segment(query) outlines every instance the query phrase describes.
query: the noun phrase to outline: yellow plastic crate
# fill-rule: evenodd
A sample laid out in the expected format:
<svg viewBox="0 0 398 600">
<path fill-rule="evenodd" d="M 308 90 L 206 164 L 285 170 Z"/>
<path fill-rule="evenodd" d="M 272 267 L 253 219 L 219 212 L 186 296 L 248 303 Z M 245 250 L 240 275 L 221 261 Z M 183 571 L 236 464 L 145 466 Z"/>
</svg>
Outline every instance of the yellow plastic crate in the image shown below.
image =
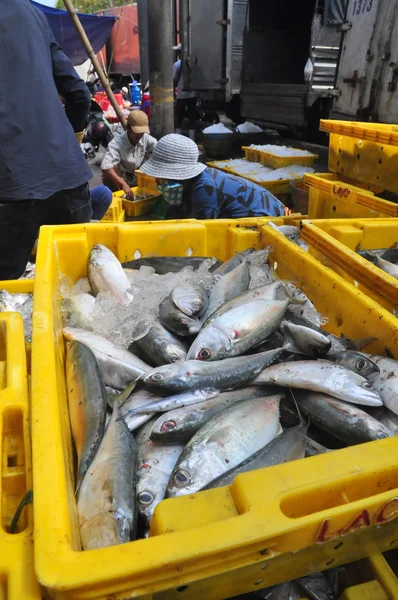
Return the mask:
<svg viewBox="0 0 398 600">
<path fill-rule="evenodd" d="M 297 156 L 280 156 L 264 150 L 256 149 L 245 146 L 241 147 L 245 153 L 245 157 L 247 160 L 251 160 L 255 162 L 260 162 L 265 166 L 276 169 L 286 167 L 292 165 L 296 165 L 312 167 L 316 159 L 319 158 L 319 155 L 313 154 Z"/>
<path fill-rule="evenodd" d="M 375 123 L 366 123 L 326 120 L 320 120 L 320 129 L 330 133 L 329 150 L 329 169 L 336 173 L 341 173 L 356 180 L 379 185 L 392 192 L 398 193 L 398 126 L 394 125 Z"/>
<path fill-rule="evenodd" d="M 159 191 L 155 193 L 147 189 L 144 189 L 137 186 L 137 187 L 130 188 L 134 191 L 134 195 L 147 195 L 146 199 L 138 200 L 133 200 L 133 201 L 122 198 L 125 195 L 123 190 L 115 192 L 114 196 L 121 199 L 122 204 L 125 214 L 130 217 L 134 217 L 149 214 L 151 211 L 154 201 L 160 197 Z"/>
<path fill-rule="evenodd" d="M 262 181 L 258 181 L 249 174 L 243 175 L 234 171 L 233 168 L 228 167 L 224 166 L 218 166 L 223 162 L 227 161 L 217 161 L 215 162 L 209 162 L 206 164 L 210 167 L 215 168 L 222 171 L 248 180 L 254 183 L 267 190 L 271 193 L 275 195 L 287 194 L 290 193 L 290 182 L 298 177 L 293 177 L 289 179 L 285 179 L 276 181 L 270 181 L 266 182 Z"/>
<path fill-rule="evenodd" d="M 32 474 L 30 440 L 29 416 L 28 381 L 23 321 L 18 313 L 0 313 L 0 459 L 0 597 L 5 600 L 40 600 L 42 596 L 40 587 L 35 577 L 33 559 L 33 509 L 31 503 L 23 509 L 15 533 L 11 533 L 10 525 L 20 502 L 28 491 L 32 489 Z M 1 282 L 1 286 L 11 292 L 31 292 L 33 288 L 33 281 L 12 281 Z"/>
<path fill-rule="evenodd" d="M 363 218 L 371 217 L 375 218 L 390 217 L 398 217 L 398 204 L 379 198 L 370 190 L 366 190 L 348 183 L 337 175 L 331 174 L 321 174 L 304 174 L 304 183 L 309 186 L 309 202 L 308 215 L 310 219 L 341 218 L 348 218 L 352 217 Z"/>
<path fill-rule="evenodd" d="M 394 572 L 391 568 L 386 559 L 382 554 L 373 554 L 368 558 L 348 566 L 349 576 L 351 569 L 357 571 L 359 576 L 360 581 L 346 588 L 339 597 L 339 600 L 395 600 L 398 596 L 398 581 Z"/>
<path fill-rule="evenodd" d="M 125 212 L 123 209 L 122 202 L 121 198 L 113 194 L 112 202 L 103 218 L 102 217 L 101 221 L 106 222 L 123 222 L 125 219 Z"/>
<path fill-rule="evenodd" d="M 39 581 L 58 599 L 80 600 L 117 598 L 217 600 L 262 587 L 367 556 L 376 551 L 398 546 L 396 528 L 398 487 L 397 438 L 389 438 L 292 463 L 288 463 L 238 476 L 232 486 L 163 501 L 156 509 L 150 538 L 94 551 L 82 552 L 74 496 L 73 457 L 64 376 L 64 346 L 60 305 L 60 272 L 75 280 L 87 274 L 87 260 L 93 244 L 104 243 L 124 262 L 140 255 L 209 255 L 224 260 L 250 246 L 256 248 L 272 245 L 269 261 L 281 278 L 295 281 L 328 319 L 327 330 L 353 338 L 378 336 L 370 351 L 383 352 L 386 346 L 398 358 L 398 322 L 393 316 L 332 271 L 267 225 L 265 218 L 240 220 L 182 221 L 42 227 L 39 242 L 35 291 L 32 366 L 32 412 L 35 503 L 35 568 Z"/>
<path fill-rule="evenodd" d="M 147 190 L 148 192 L 152 192 L 157 193 L 157 188 L 156 179 L 153 177 L 146 175 L 141 171 L 140 170 L 136 170 L 135 172 L 137 180 L 137 187 L 143 189 Z"/>
<path fill-rule="evenodd" d="M 302 224 L 301 237 L 309 244 L 309 252 L 325 265 L 331 268 L 384 307 L 396 314 L 398 307 L 398 280 L 393 277 L 357 254 L 356 250 L 362 249 L 367 250 L 392 247 L 398 240 L 398 218 L 388 219 L 334 219 L 309 221 L 303 219 Z"/>
</svg>

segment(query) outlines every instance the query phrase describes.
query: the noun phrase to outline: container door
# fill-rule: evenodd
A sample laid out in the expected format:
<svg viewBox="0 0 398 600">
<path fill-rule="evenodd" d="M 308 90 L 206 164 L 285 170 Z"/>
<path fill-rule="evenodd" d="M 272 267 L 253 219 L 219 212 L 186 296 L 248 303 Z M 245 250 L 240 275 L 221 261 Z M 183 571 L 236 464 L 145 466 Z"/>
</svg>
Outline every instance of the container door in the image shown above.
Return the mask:
<svg viewBox="0 0 398 600">
<path fill-rule="evenodd" d="M 372 60 L 371 47 L 380 4 L 384 4 L 379 0 L 349 0 L 346 19 L 348 28 L 343 38 L 341 54 L 339 62 L 336 86 L 341 95 L 334 102 L 333 111 L 355 119 L 357 114 L 362 109 L 365 93 L 369 66 Z"/>
<path fill-rule="evenodd" d="M 182 53 L 184 88 L 191 90 L 216 90 L 225 86 L 226 82 L 224 70 L 225 54 L 224 50 L 225 44 L 226 29 L 228 21 L 224 16 L 224 0 L 180 0 L 180 33 L 182 45 Z"/>
</svg>

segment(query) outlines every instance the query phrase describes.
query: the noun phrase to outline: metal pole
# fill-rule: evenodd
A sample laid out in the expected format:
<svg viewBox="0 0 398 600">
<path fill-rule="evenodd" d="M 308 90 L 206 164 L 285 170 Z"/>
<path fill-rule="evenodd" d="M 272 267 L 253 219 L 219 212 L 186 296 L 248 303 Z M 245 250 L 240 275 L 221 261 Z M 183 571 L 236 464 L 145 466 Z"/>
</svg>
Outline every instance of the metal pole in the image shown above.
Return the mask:
<svg viewBox="0 0 398 600">
<path fill-rule="evenodd" d="M 89 40 L 74 8 L 71 0 L 63 0 L 65 6 L 88 55 L 106 93 L 113 107 L 118 118 L 124 129 L 126 129 L 127 123 L 122 111 L 114 96 L 107 78 L 96 56 Z"/>
<path fill-rule="evenodd" d="M 140 61 L 141 90 L 143 90 L 149 79 L 148 43 L 148 13 L 147 0 L 137 0 L 138 18 L 139 41 Z"/>
<path fill-rule="evenodd" d="M 173 92 L 173 79 L 172 75 L 173 61 L 172 17 L 171 0 L 147 0 L 148 8 L 149 67 L 149 73 L 151 104 L 151 132 L 155 137 L 159 138 L 174 131 Z"/>
</svg>

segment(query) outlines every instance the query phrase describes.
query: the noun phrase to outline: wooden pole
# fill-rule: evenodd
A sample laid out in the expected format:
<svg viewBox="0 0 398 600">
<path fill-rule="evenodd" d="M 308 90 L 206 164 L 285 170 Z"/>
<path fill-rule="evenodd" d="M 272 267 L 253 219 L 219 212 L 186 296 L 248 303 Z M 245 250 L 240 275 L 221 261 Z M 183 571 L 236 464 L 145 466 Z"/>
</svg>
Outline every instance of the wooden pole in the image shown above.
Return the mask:
<svg viewBox="0 0 398 600">
<path fill-rule="evenodd" d="M 71 0 L 63 0 L 65 7 L 69 14 L 77 32 L 83 44 L 87 54 L 90 59 L 111 104 L 114 109 L 117 116 L 124 129 L 127 127 L 127 122 L 121 109 L 115 98 L 110 86 L 109 81 L 104 72 L 96 56 L 89 40 L 81 23 Z"/>
</svg>

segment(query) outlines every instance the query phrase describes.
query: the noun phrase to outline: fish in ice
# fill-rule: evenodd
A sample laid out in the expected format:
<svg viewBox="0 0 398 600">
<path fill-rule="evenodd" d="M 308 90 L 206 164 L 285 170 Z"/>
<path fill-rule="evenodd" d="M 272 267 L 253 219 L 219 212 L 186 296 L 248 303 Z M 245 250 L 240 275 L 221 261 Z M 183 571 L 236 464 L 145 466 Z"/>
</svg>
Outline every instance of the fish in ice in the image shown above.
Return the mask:
<svg viewBox="0 0 398 600">
<path fill-rule="evenodd" d="M 208 303 L 208 297 L 206 292 L 202 285 L 198 283 L 185 283 L 174 288 L 171 294 L 171 298 L 175 306 L 186 315 L 191 317 L 199 314 L 206 310 Z"/>
<path fill-rule="evenodd" d="M 62 310 L 66 315 L 69 325 L 77 327 L 82 327 L 92 329 L 95 311 L 95 299 L 90 293 L 81 293 L 70 297 L 71 298 L 64 298 L 62 302 Z"/>
<path fill-rule="evenodd" d="M 92 351 L 85 345 L 77 341 L 71 341 L 66 347 L 66 383 L 71 430 L 78 461 L 77 467 L 76 488 L 78 489 L 97 451 L 103 436 L 105 426 L 106 406 L 106 394 L 104 385 L 97 361 Z"/>
<path fill-rule="evenodd" d="M 224 263 L 215 258 L 201 257 L 174 257 L 170 256 L 159 257 L 155 256 L 153 257 L 140 258 L 135 260 L 122 263 L 123 268 L 133 269 L 137 270 L 144 266 L 153 268 L 157 274 L 163 275 L 169 273 L 177 273 L 186 267 L 190 267 L 194 270 L 196 270 L 206 261 L 212 261 L 212 264 L 209 269 L 211 273 Z"/>
<path fill-rule="evenodd" d="M 186 358 L 187 350 L 184 344 L 179 338 L 168 331 L 161 323 L 155 322 L 147 334 L 135 343 L 144 355 L 147 360 L 154 366 L 159 366 L 165 364 L 184 361 Z"/>
<path fill-rule="evenodd" d="M 116 256 L 105 246 L 101 244 L 96 244 L 91 250 L 88 263 L 88 277 L 91 289 L 95 296 L 101 293 L 107 292 L 113 296 L 116 302 L 126 306 L 130 304 L 133 299 L 128 278 Z"/>
<path fill-rule="evenodd" d="M 281 348 L 253 355 L 231 358 L 220 361 L 214 361 L 210 362 L 193 360 L 188 360 L 182 363 L 176 363 L 172 365 L 163 365 L 144 374 L 140 379 L 141 385 L 150 390 L 160 391 L 164 390 L 168 392 L 173 391 L 177 392 L 192 389 L 211 387 L 222 390 L 243 385 L 257 375 L 268 365 L 275 361 L 281 354 Z"/>
<path fill-rule="evenodd" d="M 253 386 L 220 393 L 219 395 L 214 398 L 195 404 L 169 411 L 158 417 L 153 425 L 151 435 L 151 440 L 165 443 L 186 442 L 208 421 L 214 416 L 227 408 L 237 402 L 264 396 L 265 392 L 259 387 Z"/>
<path fill-rule="evenodd" d="M 201 322 L 195 317 L 190 317 L 178 309 L 175 305 L 170 294 L 161 303 L 159 307 L 159 321 L 165 328 L 176 335 L 185 336 L 197 334 L 201 327 Z"/>
<path fill-rule="evenodd" d="M 135 493 L 136 485 L 137 461 L 137 448 L 133 437 L 120 415 L 119 408 L 116 402 L 112 416 L 95 456 L 84 477 L 79 490 L 77 504 L 80 531 L 83 549 L 87 550 L 125 543 L 131 540 L 135 536 L 137 514 Z"/>
<path fill-rule="evenodd" d="M 206 321 L 210 315 L 214 313 L 221 305 L 238 296 L 249 288 L 250 280 L 250 270 L 247 261 L 244 261 L 217 281 L 210 292 L 207 308 L 202 315 L 202 322 Z"/>
<path fill-rule="evenodd" d="M 354 372 L 325 360 L 321 359 L 316 361 L 304 361 L 288 362 L 272 365 L 264 369 L 261 374 L 250 382 L 255 385 L 267 385 L 272 384 L 287 387 L 311 390 L 331 395 L 333 397 L 350 402 L 372 406 L 382 406 L 382 401 L 380 395 L 372 385 L 364 378 Z"/>
<path fill-rule="evenodd" d="M 119 348 L 105 338 L 99 335 L 84 329 L 69 327 L 63 329 L 64 337 L 68 340 L 76 340 L 88 346 L 93 352 L 98 362 L 105 384 L 119 390 L 125 389 L 127 385 L 144 373 L 152 368 L 133 354 L 126 350 Z"/>
<path fill-rule="evenodd" d="M 234 404 L 230 407 L 212 418 L 193 436 L 184 449 L 171 475 L 167 490 L 167 497 L 173 497 L 197 492 L 212 481 L 230 469 L 234 467 L 259 450 L 275 437 L 281 430 L 279 419 L 279 408 L 280 394 L 269 397 L 252 399 Z"/>
</svg>

